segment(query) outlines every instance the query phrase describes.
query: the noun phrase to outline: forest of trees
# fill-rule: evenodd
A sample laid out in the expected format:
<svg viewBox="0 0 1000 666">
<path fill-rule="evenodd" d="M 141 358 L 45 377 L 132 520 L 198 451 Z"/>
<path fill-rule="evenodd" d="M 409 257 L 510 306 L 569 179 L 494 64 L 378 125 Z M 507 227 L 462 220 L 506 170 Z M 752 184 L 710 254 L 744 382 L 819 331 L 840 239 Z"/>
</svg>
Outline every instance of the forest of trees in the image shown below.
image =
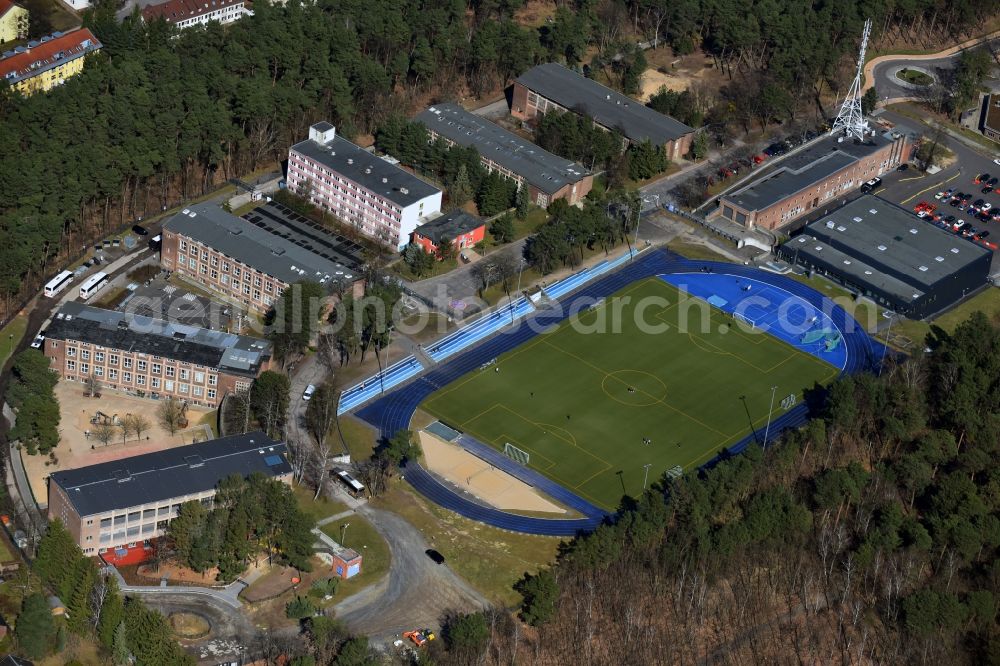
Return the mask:
<svg viewBox="0 0 1000 666">
<path fill-rule="evenodd" d="M 816 418 L 765 450 L 755 446 L 739 456 L 723 456 L 714 467 L 660 483 L 637 500 L 625 499 L 619 519 L 567 544 L 553 567 L 525 577 L 516 585 L 524 599 L 520 617 L 534 628 L 527 631 L 503 613 L 487 613 L 489 633 L 476 640 L 472 659 L 440 650 L 438 663 L 662 663 L 667 654 L 670 662 L 757 663 L 895 663 L 950 664 L 995 663 L 1000 650 L 1000 491 L 1000 472 L 994 464 L 1000 450 L 1000 324 L 977 312 L 949 334 L 934 326 L 927 342 L 930 352 L 912 359 L 891 359 L 880 377 L 868 374 L 842 378 L 825 393 L 811 396 Z"/>
<path fill-rule="evenodd" d="M 40 542 L 30 576 L 37 576 L 37 581 L 25 580 L 22 610 L 17 619 L 15 635 L 20 652 L 34 659 L 40 659 L 65 647 L 67 629 L 70 634 L 95 639 L 106 658 L 104 662 L 118 666 L 191 666 L 196 662 L 175 640 L 169 626 L 163 616 L 144 607 L 141 602 L 133 598 L 123 598 L 114 576 L 99 571 L 93 558 L 85 556 L 61 522 L 57 519 L 50 523 L 47 533 Z M 45 596 L 45 588 L 64 602 L 67 611 L 65 621 L 53 619 Z"/>
<path fill-rule="evenodd" d="M 158 555 L 162 558 L 175 557 L 183 564 L 199 573 L 217 566 L 219 580 L 229 582 L 244 571 L 250 562 L 260 557 L 275 558 L 303 571 L 309 571 L 313 539 L 310 519 L 299 508 L 289 486 L 283 482 L 255 473 L 248 477 L 232 476 L 221 481 L 211 507 L 193 501 L 182 504 L 178 516 L 169 523 L 165 550 Z"/>
<path fill-rule="evenodd" d="M 9 439 L 19 441 L 29 454 L 48 453 L 59 443 L 60 407 L 53 392 L 58 376 L 51 371 L 49 359 L 39 350 L 28 348 L 15 357 L 12 367 L 12 376 L 4 398 L 17 412 L 16 423 L 9 433 Z"/>
<path fill-rule="evenodd" d="M 997 0 L 897 4 L 846 0 L 803 7 L 797 0 L 746 3 L 741 0 L 575 0 L 559 5 L 552 20 L 535 29 L 519 26 L 513 19 L 523 0 L 403 0 L 375 5 L 357 0 L 328 0 L 302 5 L 293 0 L 283 7 L 257 3 L 254 15 L 231 25 L 185 30 L 176 36 L 162 23 L 147 25 L 136 18 L 117 23 L 114 3 L 101 3 L 86 19 L 105 47 L 89 60 L 84 72 L 49 93 L 24 99 L 0 89 L 0 154 L 17 158 L 0 161 L 0 294 L 2 320 L 66 258 L 80 254 L 95 238 L 206 191 L 217 183 L 282 159 L 313 121 L 330 120 L 344 136 L 370 132 L 399 110 L 408 110 L 426 90 L 441 99 L 496 90 L 536 62 L 555 59 L 577 66 L 591 45 L 600 51 L 590 69 L 610 63 L 635 32 L 658 35 L 680 54 L 702 46 L 734 80 L 727 100 L 707 111 L 713 124 L 786 116 L 795 105 L 812 101 L 821 90 L 842 88 L 844 54 L 854 50 L 864 15 L 876 17 L 876 37 L 927 32 L 950 34 L 977 24 L 997 11 Z"/>
</svg>

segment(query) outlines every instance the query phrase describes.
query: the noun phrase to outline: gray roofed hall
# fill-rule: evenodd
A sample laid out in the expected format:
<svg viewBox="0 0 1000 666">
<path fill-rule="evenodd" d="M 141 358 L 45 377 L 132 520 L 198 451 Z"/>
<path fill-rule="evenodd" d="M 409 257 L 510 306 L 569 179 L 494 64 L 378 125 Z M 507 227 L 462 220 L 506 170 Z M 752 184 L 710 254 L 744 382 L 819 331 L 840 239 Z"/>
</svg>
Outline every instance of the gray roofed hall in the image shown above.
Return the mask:
<svg viewBox="0 0 1000 666">
<path fill-rule="evenodd" d="M 850 140 L 838 141 L 839 137 L 831 136 L 793 155 L 786 157 L 777 169 L 731 194 L 723 196 L 723 200 L 727 200 L 748 211 L 764 210 L 790 196 L 806 189 L 892 143 L 892 139 L 882 135 L 875 135 L 862 144 Z"/>
<path fill-rule="evenodd" d="M 481 156 L 494 162 L 520 176 L 537 189 L 550 195 L 555 193 L 567 185 L 576 183 L 590 175 L 586 168 L 577 163 L 555 155 L 487 120 L 473 114 L 453 103 L 445 103 L 430 107 L 415 117 L 430 130 L 463 147 L 474 146 Z"/>
<path fill-rule="evenodd" d="M 877 285 L 907 301 L 915 300 L 957 271 L 981 259 L 989 250 L 917 218 L 911 212 L 872 195 L 866 195 L 806 226 L 803 234 L 786 243 L 784 249 L 788 254 L 820 257 L 846 275 L 854 277 L 858 282 Z"/>
<path fill-rule="evenodd" d="M 401 168 L 361 148 L 337 134 L 328 143 L 322 144 L 310 138 L 293 145 L 291 150 L 315 161 L 366 189 L 382 196 L 400 207 L 406 207 L 440 191 L 435 187 Z M 323 132 L 335 129 L 326 122 L 312 125 L 313 129 Z"/>
<path fill-rule="evenodd" d="M 333 280 L 349 283 L 357 279 L 350 267 L 305 248 L 286 238 L 279 236 L 231 214 L 210 203 L 203 203 L 191 206 L 176 214 L 164 225 L 164 229 L 196 240 L 244 264 L 289 284 L 302 280 L 309 280 L 325 284 Z"/>
<path fill-rule="evenodd" d="M 631 141 L 636 142 L 647 140 L 658 146 L 677 139 L 694 131 L 691 127 L 651 109 L 640 102 L 615 91 L 556 63 L 546 63 L 530 69 L 517 79 L 518 83 L 569 110 L 588 116 L 604 127 L 618 130 Z"/>
<path fill-rule="evenodd" d="M 75 469 L 53 472 L 48 479 L 63 489 L 80 516 L 87 516 L 165 501 L 214 489 L 221 480 L 233 475 L 246 477 L 257 471 L 271 477 L 290 473 L 285 444 L 272 440 L 260 431 L 211 440 Z"/>
<path fill-rule="evenodd" d="M 453 210 L 417 227 L 413 232 L 433 241 L 435 245 L 439 244 L 442 238 L 447 238 L 451 239 L 480 227 L 486 222 L 480 218 L 459 209 Z"/>
<path fill-rule="evenodd" d="M 353 272 L 360 272 L 365 262 L 364 247 L 277 202 L 271 201 L 248 212 L 241 217 L 254 225 L 329 260 L 342 265 Z"/>
<path fill-rule="evenodd" d="M 218 369 L 237 375 L 256 376 L 260 367 L 271 355 L 271 343 L 265 340 L 122 312 L 102 309 L 70 301 L 63 305 L 53 319 L 46 333 L 48 339 L 73 340 L 121 350 L 148 354 Z"/>
</svg>

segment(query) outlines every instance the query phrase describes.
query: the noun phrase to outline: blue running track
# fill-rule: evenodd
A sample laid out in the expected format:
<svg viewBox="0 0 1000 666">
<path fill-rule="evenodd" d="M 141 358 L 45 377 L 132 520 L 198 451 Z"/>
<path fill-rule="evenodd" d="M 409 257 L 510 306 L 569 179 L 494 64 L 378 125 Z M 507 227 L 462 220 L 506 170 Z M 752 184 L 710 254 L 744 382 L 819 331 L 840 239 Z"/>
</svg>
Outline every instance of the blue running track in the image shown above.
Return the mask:
<svg viewBox="0 0 1000 666">
<path fill-rule="evenodd" d="M 345 413 L 375 397 L 384 390 L 388 390 L 404 382 L 422 371 L 423 367 L 414 356 L 409 356 L 386 368 L 381 372 L 343 391 L 338 404 L 338 415 Z"/>
<path fill-rule="evenodd" d="M 486 362 L 522 344 L 547 328 L 565 319 L 571 311 L 570 303 L 579 299 L 601 299 L 612 295 L 635 281 L 653 276 L 690 274 L 684 277 L 694 285 L 702 271 L 710 269 L 712 273 L 747 279 L 776 288 L 771 297 L 784 293 L 794 296 L 800 306 L 804 303 L 820 310 L 841 333 L 845 359 L 842 372 L 850 373 L 874 370 L 885 349 L 870 337 L 847 312 L 807 286 L 788 278 L 749 267 L 719 262 L 691 261 L 665 250 L 651 250 L 643 253 L 617 271 L 583 286 L 571 297 L 563 298 L 551 307 L 541 307 L 529 316 L 521 318 L 492 337 L 439 365 L 409 384 L 385 395 L 358 411 L 357 415 L 377 428 L 383 437 L 389 437 L 400 429 L 407 429 L 415 409 L 432 393 Z M 526 480 L 583 514 L 581 519 L 549 519 L 516 515 L 477 503 L 446 486 L 415 462 L 409 462 L 404 471 L 405 479 L 419 492 L 432 501 L 465 517 L 512 531 L 551 536 L 572 536 L 579 532 L 592 530 L 609 516 L 564 488 L 556 491 L 548 479 L 541 480 L 529 470 L 518 470 L 516 476 Z M 783 430 L 803 425 L 809 417 L 807 404 L 801 403 L 772 420 L 769 440 L 775 440 Z M 486 453 L 477 448 L 485 445 L 463 436 L 463 444 L 485 459 Z M 753 434 L 728 449 L 728 453 L 738 453 L 755 440 Z M 504 469 L 509 472 L 516 463 L 504 458 Z"/>
<path fill-rule="evenodd" d="M 512 304 L 486 314 L 473 322 L 444 337 L 425 350 L 428 356 L 438 363 L 481 340 L 491 335 L 505 326 L 527 315 L 534 309 L 530 301 L 522 297 Z M 513 307 L 513 317 L 510 311 Z"/>
</svg>

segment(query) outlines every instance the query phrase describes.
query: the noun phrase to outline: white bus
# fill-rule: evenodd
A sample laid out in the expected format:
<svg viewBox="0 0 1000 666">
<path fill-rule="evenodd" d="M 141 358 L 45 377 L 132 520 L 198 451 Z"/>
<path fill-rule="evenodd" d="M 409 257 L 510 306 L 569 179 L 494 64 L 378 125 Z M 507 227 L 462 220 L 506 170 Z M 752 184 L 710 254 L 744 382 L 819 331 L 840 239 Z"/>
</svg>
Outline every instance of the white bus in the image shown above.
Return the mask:
<svg viewBox="0 0 1000 666">
<path fill-rule="evenodd" d="M 81 300 L 88 300 L 91 296 L 99 291 L 108 284 L 109 276 L 103 272 L 98 272 L 86 280 L 81 286 L 79 295 Z"/>
<path fill-rule="evenodd" d="M 72 272 L 63 270 L 45 285 L 44 290 L 44 295 L 47 297 L 53 297 L 65 288 L 73 279 L 74 275 Z"/>
<path fill-rule="evenodd" d="M 343 470 L 335 470 L 335 474 L 348 489 L 352 496 L 358 497 L 364 493 L 365 486 L 356 480 L 347 472 Z"/>
</svg>

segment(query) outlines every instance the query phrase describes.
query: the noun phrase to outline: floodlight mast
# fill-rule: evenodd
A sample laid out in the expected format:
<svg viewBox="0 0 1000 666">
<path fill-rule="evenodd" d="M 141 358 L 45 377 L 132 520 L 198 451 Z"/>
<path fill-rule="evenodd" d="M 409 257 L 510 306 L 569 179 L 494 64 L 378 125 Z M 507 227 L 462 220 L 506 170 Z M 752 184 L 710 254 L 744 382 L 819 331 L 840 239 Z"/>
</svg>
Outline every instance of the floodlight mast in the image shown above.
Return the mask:
<svg viewBox="0 0 1000 666">
<path fill-rule="evenodd" d="M 863 140 L 868 130 L 868 125 L 862 110 L 862 84 L 865 55 L 872 25 L 872 20 L 868 19 L 865 23 L 855 77 L 846 97 L 843 101 L 832 129 L 831 134 L 843 129 L 847 136 Z"/>
</svg>

